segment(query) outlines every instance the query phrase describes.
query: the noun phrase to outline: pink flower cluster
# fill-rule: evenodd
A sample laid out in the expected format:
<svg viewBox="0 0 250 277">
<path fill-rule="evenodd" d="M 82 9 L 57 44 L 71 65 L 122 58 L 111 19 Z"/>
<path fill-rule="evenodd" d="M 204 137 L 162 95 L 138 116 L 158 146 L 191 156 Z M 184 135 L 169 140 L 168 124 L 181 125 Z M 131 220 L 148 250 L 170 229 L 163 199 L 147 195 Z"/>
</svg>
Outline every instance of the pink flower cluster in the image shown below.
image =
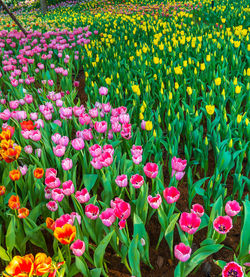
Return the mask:
<svg viewBox="0 0 250 277">
<path fill-rule="evenodd" d="M 80 191 L 76 191 L 75 193 L 75 186 L 71 180 L 66 181 L 62 183 L 62 186 L 60 180 L 57 176 L 57 170 L 53 168 L 48 168 L 45 173 L 45 184 L 46 186 L 44 190 L 45 192 L 45 198 L 48 199 L 53 199 L 46 204 L 46 205 L 48 209 L 52 211 L 56 211 L 58 208 L 58 206 L 57 202 L 61 202 L 63 200 L 65 196 L 69 196 L 75 194 L 76 199 L 81 203 L 85 203 L 89 201 L 90 197 L 90 196 L 86 188 L 85 188 Z"/>
<path fill-rule="evenodd" d="M 92 166 L 96 169 L 102 169 L 103 167 L 107 167 L 111 165 L 113 161 L 114 150 L 112 146 L 112 145 L 107 144 L 102 147 L 100 145 L 96 144 L 95 144 L 90 147 L 89 146 L 89 151 L 92 157 L 93 158 L 91 162 Z"/>
<path fill-rule="evenodd" d="M 100 216 L 99 216 L 103 223 L 105 225 L 109 227 L 110 226 L 115 222 L 116 218 L 120 219 L 119 224 L 120 229 L 122 229 L 125 227 L 127 218 L 129 217 L 131 213 L 131 209 L 130 204 L 121 199 L 117 197 L 115 200 L 111 200 L 110 206 L 112 207 L 110 208 L 108 208 L 101 213 Z"/>
</svg>

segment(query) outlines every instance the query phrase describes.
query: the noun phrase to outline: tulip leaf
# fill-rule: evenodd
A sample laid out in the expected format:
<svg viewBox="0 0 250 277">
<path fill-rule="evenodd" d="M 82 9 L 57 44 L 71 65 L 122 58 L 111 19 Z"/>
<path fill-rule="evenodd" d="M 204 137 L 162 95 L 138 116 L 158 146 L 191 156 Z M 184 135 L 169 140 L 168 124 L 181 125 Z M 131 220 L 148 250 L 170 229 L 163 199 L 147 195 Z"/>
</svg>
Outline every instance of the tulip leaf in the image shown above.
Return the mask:
<svg viewBox="0 0 250 277">
<path fill-rule="evenodd" d="M 220 244 L 214 244 L 212 245 L 208 245 L 201 247 L 196 251 L 193 254 L 190 259 L 191 260 L 188 260 L 186 265 L 185 266 L 185 276 L 187 276 L 198 266 L 209 256 L 217 252 L 224 247 Z"/>
<path fill-rule="evenodd" d="M 83 178 L 83 182 L 85 187 L 86 187 L 89 192 L 91 191 L 91 190 L 94 186 L 98 177 L 98 175 L 96 174 L 86 174 L 81 178 Z"/>
<path fill-rule="evenodd" d="M 130 267 L 132 271 L 132 273 L 131 275 L 138 277 L 142 276 L 141 275 L 140 268 L 140 254 L 137 248 L 138 243 L 138 239 L 139 237 L 137 234 L 133 239 L 130 245 L 128 252 L 128 256 Z"/>
<path fill-rule="evenodd" d="M 11 253 L 15 245 L 16 237 L 15 231 L 16 225 L 16 220 L 14 216 L 12 216 L 9 224 L 8 227 L 6 235 L 6 244 L 8 252 L 9 253 Z"/>
<path fill-rule="evenodd" d="M 87 265 L 85 261 L 82 257 L 77 257 L 76 255 L 75 260 L 76 267 L 78 268 L 78 269 L 83 275 L 84 276 L 88 277 L 89 276 L 90 276 L 89 270 Z"/>
<path fill-rule="evenodd" d="M 134 214 L 134 237 L 138 235 L 138 240 L 139 240 L 138 244 L 138 248 L 142 257 L 145 261 L 147 264 L 151 266 L 149 258 L 149 238 L 144 225 L 140 217 L 136 214 Z M 141 240 L 142 238 L 145 242 L 145 245 L 142 245 Z"/>
<path fill-rule="evenodd" d="M 0 259 L 5 260 L 3 261 L 9 262 L 10 260 L 10 258 L 7 252 L 4 248 L 0 246 Z"/>
<path fill-rule="evenodd" d="M 107 235 L 104 238 L 99 244 L 94 253 L 94 263 L 97 268 L 102 268 L 103 266 L 103 261 L 106 248 L 108 245 L 115 231 L 114 229 L 112 232 L 111 232 Z"/>
<path fill-rule="evenodd" d="M 100 277 L 101 275 L 101 273 L 102 269 L 100 268 L 94 268 L 96 269 L 92 269 L 90 272 L 90 276 L 93 277 Z"/>
<path fill-rule="evenodd" d="M 30 242 L 35 245 L 41 248 L 46 252 L 47 252 L 47 247 L 45 239 L 40 229 L 33 220 L 28 217 L 23 220 L 23 222 L 24 230 L 26 235 L 30 237 Z"/>
<path fill-rule="evenodd" d="M 249 233 L 250 227 L 250 202 L 249 200 L 245 200 L 243 203 L 244 209 L 244 222 L 243 227 L 241 232 L 240 245 L 240 249 L 239 258 L 244 256 L 248 254 L 250 242 L 250 237 Z"/>
</svg>

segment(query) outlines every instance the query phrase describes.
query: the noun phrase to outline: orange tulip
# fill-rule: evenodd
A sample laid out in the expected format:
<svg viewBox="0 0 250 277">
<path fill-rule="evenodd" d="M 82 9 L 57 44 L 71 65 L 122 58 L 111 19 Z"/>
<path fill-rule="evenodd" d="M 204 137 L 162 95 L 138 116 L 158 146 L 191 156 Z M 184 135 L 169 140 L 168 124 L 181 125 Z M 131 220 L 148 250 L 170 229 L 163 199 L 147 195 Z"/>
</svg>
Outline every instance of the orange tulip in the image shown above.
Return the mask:
<svg viewBox="0 0 250 277">
<path fill-rule="evenodd" d="M 47 228 L 52 230 L 53 232 L 55 229 L 55 222 L 52 218 L 48 217 L 46 219 L 46 226 Z"/>
<path fill-rule="evenodd" d="M 22 208 L 18 209 L 18 217 L 21 218 L 26 218 L 29 214 L 29 209 L 25 208 Z"/>
<path fill-rule="evenodd" d="M 9 200 L 8 202 L 8 206 L 12 209 L 14 210 L 18 210 L 20 208 L 20 204 L 19 197 L 15 195 L 12 195 Z"/>
<path fill-rule="evenodd" d="M 65 224 L 62 228 L 60 227 L 55 228 L 54 232 L 54 236 L 57 240 L 63 244 L 69 244 L 75 239 L 76 233 L 76 227 L 69 224 Z"/>
<path fill-rule="evenodd" d="M 10 148 L 13 148 L 14 142 L 13 140 L 7 140 L 3 139 L 2 141 L 1 139 L 0 147 L 5 151 L 6 151 Z"/>
<path fill-rule="evenodd" d="M 47 255 L 43 253 L 39 253 L 35 256 L 34 267 L 34 274 L 38 276 L 41 276 L 49 272 L 50 272 L 51 267 L 52 263 L 52 261 L 51 257 L 47 257 Z"/>
<path fill-rule="evenodd" d="M 5 186 L 0 186 L 0 196 L 4 195 L 5 194 L 6 190 Z"/>
<path fill-rule="evenodd" d="M 38 179 L 41 179 L 42 178 L 44 174 L 44 170 L 41 168 L 36 168 L 34 171 L 34 177 Z"/>
<path fill-rule="evenodd" d="M 4 274 L 4 276 L 23 277 L 27 277 L 32 276 L 34 258 L 32 254 L 29 254 L 22 257 L 20 256 L 15 256 L 9 264 L 5 269 L 5 270 L 8 275 Z"/>
<path fill-rule="evenodd" d="M 21 151 L 21 147 L 18 145 L 14 146 L 13 148 L 9 148 L 5 151 L 1 150 L 0 152 L 2 159 L 3 159 L 8 163 L 10 163 L 18 159 L 20 155 Z"/>
<path fill-rule="evenodd" d="M 5 140 L 10 140 L 11 138 L 11 132 L 8 128 L 8 130 L 5 130 L 0 133 L 0 141 Z"/>
<path fill-rule="evenodd" d="M 12 181 L 16 181 L 20 179 L 21 175 L 20 171 L 18 170 L 13 170 L 9 172 L 9 176 Z"/>
<path fill-rule="evenodd" d="M 52 263 L 52 259 L 45 254 L 43 253 L 38 253 L 35 257 L 31 254 L 26 255 L 22 257 L 20 256 L 15 256 L 9 264 L 5 269 L 5 272 L 8 274 L 3 273 L 4 276 L 13 277 L 29 277 L 34 275 L 39 276 L 44 276 L 42 275 L 49 273 L 52 269 L 53 271 Z"/>
</svg>

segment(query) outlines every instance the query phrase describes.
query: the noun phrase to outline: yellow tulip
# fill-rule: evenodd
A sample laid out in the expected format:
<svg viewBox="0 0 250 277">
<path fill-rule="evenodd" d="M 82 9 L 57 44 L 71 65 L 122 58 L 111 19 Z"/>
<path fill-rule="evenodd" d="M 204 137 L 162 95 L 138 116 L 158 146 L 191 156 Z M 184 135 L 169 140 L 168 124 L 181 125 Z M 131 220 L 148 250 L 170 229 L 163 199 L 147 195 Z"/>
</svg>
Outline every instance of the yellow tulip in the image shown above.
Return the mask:
<svg viewBox="0 0 250 277">
<path fill-rule="evenodd" d="M 206 105 L 206 110 L 207 112 L 210 116 L 214 114 L 215 108 L 215 106 L 213 105 Z"/>
</svg>

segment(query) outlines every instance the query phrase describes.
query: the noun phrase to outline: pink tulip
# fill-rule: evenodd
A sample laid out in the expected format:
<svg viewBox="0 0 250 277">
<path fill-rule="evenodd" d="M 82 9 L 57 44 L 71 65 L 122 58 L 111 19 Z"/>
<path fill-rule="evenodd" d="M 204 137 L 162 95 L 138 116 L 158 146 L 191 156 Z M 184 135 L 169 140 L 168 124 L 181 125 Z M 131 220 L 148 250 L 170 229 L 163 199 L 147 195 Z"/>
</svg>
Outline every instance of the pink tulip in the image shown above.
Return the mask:
<svg viewBox="0 0 250 277">
<path fill-rule="evenodd" d="M 191 252 L 192 251 L 190 247 L 185 245 L 185 244 L 181 242 L 182 243 L 180 243 L 174 247 L 174 253 L 176 258 L 182 262 L 185 262 L 190 258 Z"/>
<path fill-rule="evenodd" d="M 47 178 L 51 176 L 56 177 L 57 175 L 57 170 L 53 168 L 47 168 L 45 173 L 45 177 Z"/>
<path fill-rule="evenodd" d="M 114 153 L 114 149 L 112 145 L 108 144 L 107 144 L 103 146 L 103 152 L 107 152 L 111 154 L 112 157 Z"/>
<path fill-rule="evenodd" d="M 56 133 L 51 136 L 51 140 L 56 144 L 59 144 L 60 138 L 61 140 L 61 135 L 58 133 Z"/>
<path fill-rule="evenodd" d="M 107 123 L 108 122 L 104 121 L 97 122 L 99 121 L 95 122 L 94 126 L 95 130 L 99 133 L 105 133 L 107 130 Z"/>
<path fill-rule="evenodd" d="M 91 109 L 89 111 L 89 115 L 93 118 L 97 118 L 98 116 L 98 109 L 96 108 Z"/>
<path fill-rule="evenodd" d="M 45 198 L 47 199 L 51 199 L 52 195 L 51 194 L 51 189 L 47 187 L 46 186 L 44 190 L 45 194 Z"/>
<path fill-rule="evenodd" d="M 115 222 L 116 218 L 114 211 L 112 208 L 107 208 L 106 210 L 101 213 L 99 217 L 102 221 L 102 223 L 108 227 L 112 225 Z"/>
<path fill-rule="evenodd" d="M 91 120 L 91 118 L 88 114 L 84 114 L 84 113 L 80 115 L 79 118 L 79 122 L 81 125 L 85 125 L 86 123 L 86 125 L 90 124 Z"/>
<path fill-rule="evenodd" d="M 139 188 L 144 184 L 144 180 L 143 176 L 139 175 L 140 174 L 136 174 L 132 176 L 131 175 L 130 181 L 133 187 L 137 189 L 138 188 Z"/>
<path fill-rule="evenodd" d="M 130 118 L 129 114 L 122 114 L 119 116 L 119 120 L 121 124 L 124 124 L 129 123 L 130 119 Z"/>
<path fill-rule="evenodd" d="M 58 177 L 57 179 L 55 176 L 48 176 L 50 177 L 46 177 L 45 180 L 45 185 L 49 187 L 51 189 L 57 188 L 59 187 L 61 183 Z"/>
<path fill-rule="evenodd" d="M 38 158 L 42 157 L 41 156 L 42 150 L 41 148 L 37 148 L 36 150 L 35 148 L 35 153 Z"/>
<path fill-rule="evenodd" d="M 53 147 L 53 153 L 56 155 L 54 156 L 61 157 L 65 154 L 66 147 L 61 145 L 57 145 L 56 147 Z"/>
<path fill-rule="evenodd" d="M 197 215 L 196 214 L 183 212 L 181 215 L 179 222 L 181 229 L 189 234 L 194 234 L 198 229 L 200 225 L 201 221 L 200 217 Z"/>
<path fill-rule="evenodd" d="M 58 188 L 54 189 L 53 189 L 51 193 L 52 197 L 53 200 L 56 201 L 60 202 L 62 201 L 64 197 L 63 190 Z"/>
<path fill-rule="evenodd" d="M 81 225 L 81 217 L 78 213 L 74 212 L 73 211 L 70 215 L 74 224 L 75 220 L 76 218 L 77 220 L 79 225 Z"/>
<path fill-rule="evenodd" d="M 243 277 L 244 275 L 244 274 L 243 270 L 241 266 L 235 262 L 230 262 L 228 263 L 227 263 L 222 272 L 222 277 L 231 277 L 229 276 L 235 277 L 233 276 L 239 277 Z"/>
<path fill-rule="evenodd" d="M 59 227 L 62 228 L 65 224 L 69 224 L 73 226 L 74 222 L 72 216 L 68 214 L 64 214 L 62 215 L 58 218 L 55 221 L 55 228 Z"/>
<path fill-rule="evenodd" d="M 116 184 L 120 187 L 126 187 L 128 183 L 127 175 L 123 174 L 124 175 L 118 175 L 115 180 Z"/>
<path fill-rule="evenodd" d="M 161 198 L 160 194 L 158 194 L 154 197 L 153 198 L 150 194 L 147 198 L 147 200 L 150 206 L 154 209 L 158 209 L 162 202 L 162 198 Z"/>
<path fill-rule="evenodd" d="M 85 251 L 85 244 L 82 240 L 78 239 L 76 241 L 71 244 L 70 249 L 71 249 L 73 254 L 76 256 L 78 256 L 78 257 L 83 255 Z"/>
<path fill-rule="evenodd" d="M 142 130 L 145 130 L 146 128 L 146 121 L 142 120 L 141 125 Z"/>
<path fill-rule="evenodd" d="M 59 145 L 65 146 L 66 147 L 67 146 L 69 142 L 69 138 L 66 136 L 62 136 L 64 137 L 61 137 L 59 141 Z"/>
<path fill-rule="evenodd" d="M 95 157 L 97 158 L 93 158 L 91 162 L 90 162 L 92 166 L 96 169 L 98 169 L 98 170 L 102 168 L 103 166 L 101 162 L 99 157 Z"/>
<path fill-rule="evenodd" d="M 71 141 L 71 143 L 74 149 L 77 150 L 82 150 L 84 147 L 84 140 L 81 138 L 75 138 L 75 139 Z"/>
<path fill-rule="evenodd" d="M 119 228 L 120 230 L 124 228 L 125 228 L 126 224 L 126 220 L 123 219 L 119 221 L 118 226 L 119 224 Z"/>
<path fill-rule="evenodd" d="M 100 145 L 96 144 L 92 145 L 90 148 L 89 146 L 89 151 L 92 157 L 95 158 L 100 156 L 102 152 L 102 147 Z"/>
<path fill-rule="evenodd" d="M 22 175 L 22 176 L 26 175 L 28 169 L 27 165 L 23 165 L 25 166 L 19 166 L 19 169 Z"/>
<path fill-rule="evenodd" d="M 125 220 L 130 216 L 131 210 L 130 204 L 117 197 L 114 201 L 112 199 L 111 202 L 111 206 L 114 210 L 115 215 L 120 219 Z"/>
<path fill-rule="evenodd" d="M 139 165 L 142 161 L 142 156 L 140 155 L 134 155 L 133 154 L 132 159 L 134 163 L 135 164 Z"/>
<path fill-rule="evenodd" d="M 35 121 L 36 120 L 38 119 L 38 113 L 34 112 L 35 113 L 30 113 L 30 119 Z"/>
<path fill-rule="evenodd" d="M 61 163 L 63 170 L 67 171 L 71 169 L 73 165 L 73 163 L 71 159 L 69 158 L 67 158 L 63 160 L 62 161 Z"/>
<path fill-rule="evenodd" d="M 13 109 L 17 109 L 19 105 L 19 101 L 17 100 L 13 100 L 15 101 L 10 101 L 9 104 L 10 108 Z"/>
<path fill-rule="evenodd" d="M 85 188 L 80 191 L 77 191 L 75 194 L 75 196 L 79 203 L 85 203 L 89 201 L 90 197 L 88 190 Z"/>
<path fill-rule="evenodd" d="M 38 130 L 31 130 L 29 134 L 29 138 L 32 140 L 36 142 L 41 140 L 41 132 Z"/>
<path fill-rule="evenodd" d="M 202 217 L 204 214 L 204 209 L 202 205 L 198 204 L 196 204 L 192 205 L 192 207 L 191 212 L 198 215 L 200 217 Z"/>
<path fill-rule="evenodd" d="M 143 169 L 146 176 L 153 179 L 156 178 L 156 177 L 158 173 L 158 165 L 154 163 L 147 163 L 144 167 Z"/>
<path fill-rule="evenodd" d="M 108 91 L 108 88 L 104 87 L 100 87 L 99 90 L 99 94 L 102 95 L 107 95 Z"/>
<path fill-rule="evenodd" d="M 99 214 L 99 208 L 96 206 L 92 204 L 90 204 L 86 206 L 85 209 L 85 215 L 89 218 L 93 220 L 97 219 Z"/>
<path fill-rule="evenodd" d="M 227 202 L 225 207 L 225 211 L 227 215 L 232 217 L 238 214 L 241 210 L 241 208 L 239 204 L 236 200 L 232 200 L 234 201 L 229 201 Z"/>
<path fill-rule="evenodd" d="M 103 152 L 99 158 L 99 160 L 101 164 L 103 167 L 107 167 L 111 165 L 113 161 L 113 156 L 108 152 L 104 152 L 104 154 Z"/>
<path fill-rule="evenodd" d="M 33 149 L 31 145 L 28 145 L 24 147 L 24 149 L 25 153 L 30 154 L 33 152 Z"/>
<path fill-rule="evenodd" d="M 9 120 L 10 116 L 11 118 L 11 113 L 9 109 L 5 109 L 4 111 L 0 113 L 0 119 L 1 119 L 5 121 Z"/>
<path fill-rule="evenodd" d="M 172 186 L 171 187 L 165 188 L 164 192 L 163 190 L 163 195 L 168 204 L 171 204 L 175 202 L 179 199 L 180 195 L 180 193 L 177 188 L 176 188 Z"/>
<path fill-rule="evenodd" d="M 111 127 L 113 132 L 116 133 L 120 132 L 121 130 L 121 124 L 119 122 L 115 122 L 113 123 L 112 123 Z"/>
<path fill-rule="evenodd" d="M 58 209 L 58 205 L 55 201 L 51 201 L 47 203 L 46 206 L 49 210 L 53 212 L 57 210 Z"/>
<path fill-rule="evenodd" d="M 172 169 L 172 177 L 175 176 L 177 180 L 181 180 L 185 174 L 184 170 L 185 170 L 187 163 L 187 161 L 185 160 L 183 160 L 179 158 L 176 158 L 175 155 L 172 159 L 171 163 Z"/>
<path fill-rule="evenodd" d="M 216 218 L 213 223 L 213 226 L 216 231 L 221 234 L 225 234 L 229 232 L 232 228 L 233 226 L 231 217 L 227 216 L 220 216 Z"/>
<path fill-rule="evenodd" d="M 74 193 L 74 189 L 75 190 L 73 182 L 70 180 L 67 181 L 62 184 L 63 190 L 64 195 L 67 195 L 68 196 Z"/>
<path fill-rule="evenodd" d="M 133 156 L 141 155 L 141 157 L 143 153 L 143 149 L 142 146 L 139 146 L 133 145 L 131 151 L 132 156 Z"/>
</svg>

